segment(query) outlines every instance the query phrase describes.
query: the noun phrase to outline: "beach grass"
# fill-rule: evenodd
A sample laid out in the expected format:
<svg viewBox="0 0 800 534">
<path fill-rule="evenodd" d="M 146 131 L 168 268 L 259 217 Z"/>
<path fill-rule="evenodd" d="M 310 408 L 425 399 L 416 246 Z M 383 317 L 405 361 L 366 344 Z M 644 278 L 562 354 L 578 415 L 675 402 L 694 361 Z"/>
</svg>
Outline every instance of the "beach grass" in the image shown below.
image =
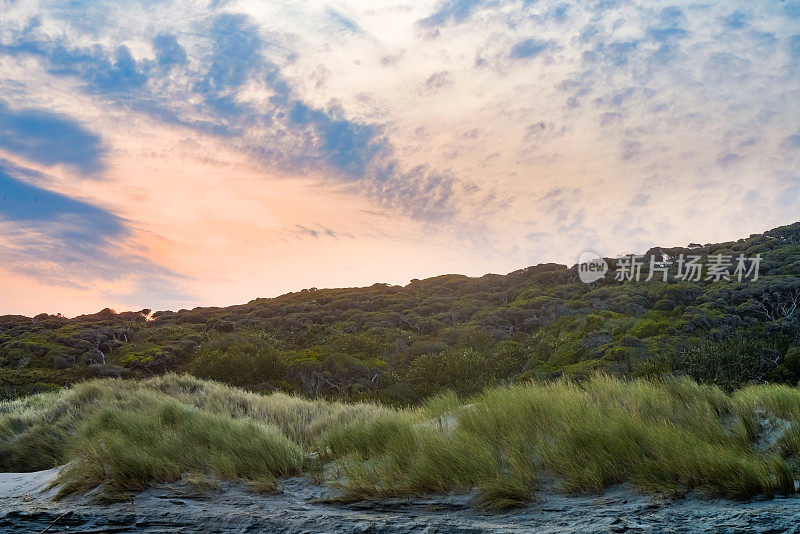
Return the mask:
<svg viewBox="0 0 800 534">
<path fill-rule="evenodd" d="M 599 493 L 613 484 L 628 483 L 642 491 L 678 496 L 696 489 L 707 495 L 738 499 L 794 493 L 800 446 L 800 389 L 760 384 L 729 393 L 682 378 L 660 381 L 624 380 L 599 374 L 583 381 L 530 382 L 489 390 L 466 400 L 449 393 L 429 399 L 421 406 L 402 409 L 367 403 L 340 403 L 276 393 L 261 395 L 184 375 L 172 374 L 140 381 L 113 379 L 85 382 L 67 389 L 0 403 L 0 471 L 32 471 L 66 464 L 56 481 L 60 495 L 91 494 L 102 500 L 121 500 L 155 482 L 176 480 L 191 472 L 202 478 L 250 481 L 250 487 L 273 490 L 278 479 L 310 472 L 341 491 L 342 499 L 353 500 L 427 495 L 454 492 L 471 494 L 476 507 L 502 510 L 534 500 L 543 480 L 553 481 L 566 493 Z"/>
</svg>

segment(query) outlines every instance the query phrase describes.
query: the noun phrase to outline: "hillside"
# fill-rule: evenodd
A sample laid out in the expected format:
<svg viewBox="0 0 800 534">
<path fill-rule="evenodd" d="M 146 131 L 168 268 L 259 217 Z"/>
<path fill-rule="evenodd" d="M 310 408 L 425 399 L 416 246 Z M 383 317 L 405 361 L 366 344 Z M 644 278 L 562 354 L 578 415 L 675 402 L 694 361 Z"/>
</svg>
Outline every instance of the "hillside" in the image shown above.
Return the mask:
<svg viewBox="0 0 800 534">
<path fill-rule="evenodd" d="M 604 279 L 587 285 L 579 280 L 577 268 L 547 263 L 504 274 L 475 277 L 444 275 L 399 286 L 380 284 L 362 288 L 307 290 L 235 306 L 176 311 L 102 312 L 70 319 L 51 315 L 0 317 L 0 398 L 10 398 L 49 390 L 97 376 L 147 377 L 173 371 L 184 372 L 256 391 L 285 391 L 309 395 L 411 404 L 448 389 L 466 397 L 495 384 L 506 384 L 528 378 L 583 377 L 595 371 L 645 377 L 678 374 L 730 390 L 747 383 L 770 381 L 795 385 L 800 377 L 800 346 L 796 308 L 800 301 L 800 222 L 731 242 L 653 249 L 645 255 L 663 254 L 674 260 L 682 254 L 707 257 L 720 254 L 761 258 L 758 280 L 684 281 L 614 281 L 617 260 L 608 259 L 612 273 Z"/>
</svg>

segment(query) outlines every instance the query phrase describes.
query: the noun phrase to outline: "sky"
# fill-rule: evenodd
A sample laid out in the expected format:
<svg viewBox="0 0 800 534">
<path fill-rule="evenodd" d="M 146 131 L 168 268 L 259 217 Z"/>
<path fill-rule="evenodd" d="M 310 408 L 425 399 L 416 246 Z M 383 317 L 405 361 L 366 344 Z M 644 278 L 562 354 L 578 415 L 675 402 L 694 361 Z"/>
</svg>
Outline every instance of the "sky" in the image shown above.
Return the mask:
<svg viewBox="0 0 800 534">
<path fill-rule="evenodd" d="M 0 0 L 0 314 L 92 313 L 106 307 L 127 310 L 223 306 L 308 288 L 396 284 L 446 273 L 504 273 L 542 262 L 574 263 L 584 249 L 608 256 L 644 252 L 653 245 L 673 246 L 735 239 L 800 220 L 800 0 L 710 1 L 585 0 L 279 1 L 189 1 Z"/>
</svg>

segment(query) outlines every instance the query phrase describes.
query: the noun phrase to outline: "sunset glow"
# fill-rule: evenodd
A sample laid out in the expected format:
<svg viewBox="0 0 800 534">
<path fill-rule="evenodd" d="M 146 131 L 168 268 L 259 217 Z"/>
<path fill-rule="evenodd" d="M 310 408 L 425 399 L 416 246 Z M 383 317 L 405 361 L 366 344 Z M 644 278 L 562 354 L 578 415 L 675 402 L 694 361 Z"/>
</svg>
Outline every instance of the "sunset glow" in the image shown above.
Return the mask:
<svg viewBox="0 0 800 534">
<path fill-rule="evenodd" d="M 398 283 L 445 273 L 504 273 L 543 261 L 573 264 L 587 247 L 607 255 L 644 251 L 654 245 L 686 245 L 689 240 L 722 241 L 796 221 L 800 199 L 800 1 L 751 2 L 551 1 L 293 2 L 217 1 L 210 2 L 0 1 L 0 314 L 91 313 L 106 307 L 127 310 L 223 306 L 308 288 Z"/>
</svg>

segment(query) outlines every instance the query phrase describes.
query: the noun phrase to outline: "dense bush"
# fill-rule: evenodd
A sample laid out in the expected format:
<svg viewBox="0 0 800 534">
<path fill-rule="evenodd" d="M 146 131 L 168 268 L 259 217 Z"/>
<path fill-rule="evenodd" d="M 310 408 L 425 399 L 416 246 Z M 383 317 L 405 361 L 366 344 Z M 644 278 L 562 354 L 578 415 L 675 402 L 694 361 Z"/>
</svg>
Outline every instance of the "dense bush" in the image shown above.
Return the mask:
<svg viewBox="0 0 800 534">
<path fill-rule="evenodd" d="M 673 258 L 680 254 L 762 254 L 762 264 L 758 281 L 684 282 L 615 282 L 612 278 L 589 285 L 580 282 L 575 269 L 548 263 L 502 275 L 486 275 L 475 279 L 454 274 L 413 281 L 404 287 L 381 284 L 360 288 L 307 290 L 224 308 L 199 308 L 169 312 L 103 312 L 71 319 L 43 314 L 33 317 L 0 316 L 0 397 L 8 398 L 63 386 L 95 375 L 144 377 L 171 371 L 185 371 L 255 390 L 284 390 L 313 396 L 378 400 L 401 404 L 414 403 L 449 388 L 467 396 L 491 385 L 534 378 L 585 377 L 598 370 L 611 374 L 647 376 L 685 375 L 730 389 L 755 382 L 772 381 L 795 385 L 800 377 L 800 365 L 795 347 L 800 346 L 800 292 L 799 223 L 733 242 L 689 248 L 652 249 Z"/>
<path fill-rule="evenodd" d="M 274 345 L 269 337 L 258 331 L 240 331 L 231 333 L 220 333 L 210 336 L 189 366 L 190 371 L 198 377 L 218 380 L 242 387 L 255 387 L 283 377 L 287 368 L 287 363 L 282 353 Z"/>
</svg>

